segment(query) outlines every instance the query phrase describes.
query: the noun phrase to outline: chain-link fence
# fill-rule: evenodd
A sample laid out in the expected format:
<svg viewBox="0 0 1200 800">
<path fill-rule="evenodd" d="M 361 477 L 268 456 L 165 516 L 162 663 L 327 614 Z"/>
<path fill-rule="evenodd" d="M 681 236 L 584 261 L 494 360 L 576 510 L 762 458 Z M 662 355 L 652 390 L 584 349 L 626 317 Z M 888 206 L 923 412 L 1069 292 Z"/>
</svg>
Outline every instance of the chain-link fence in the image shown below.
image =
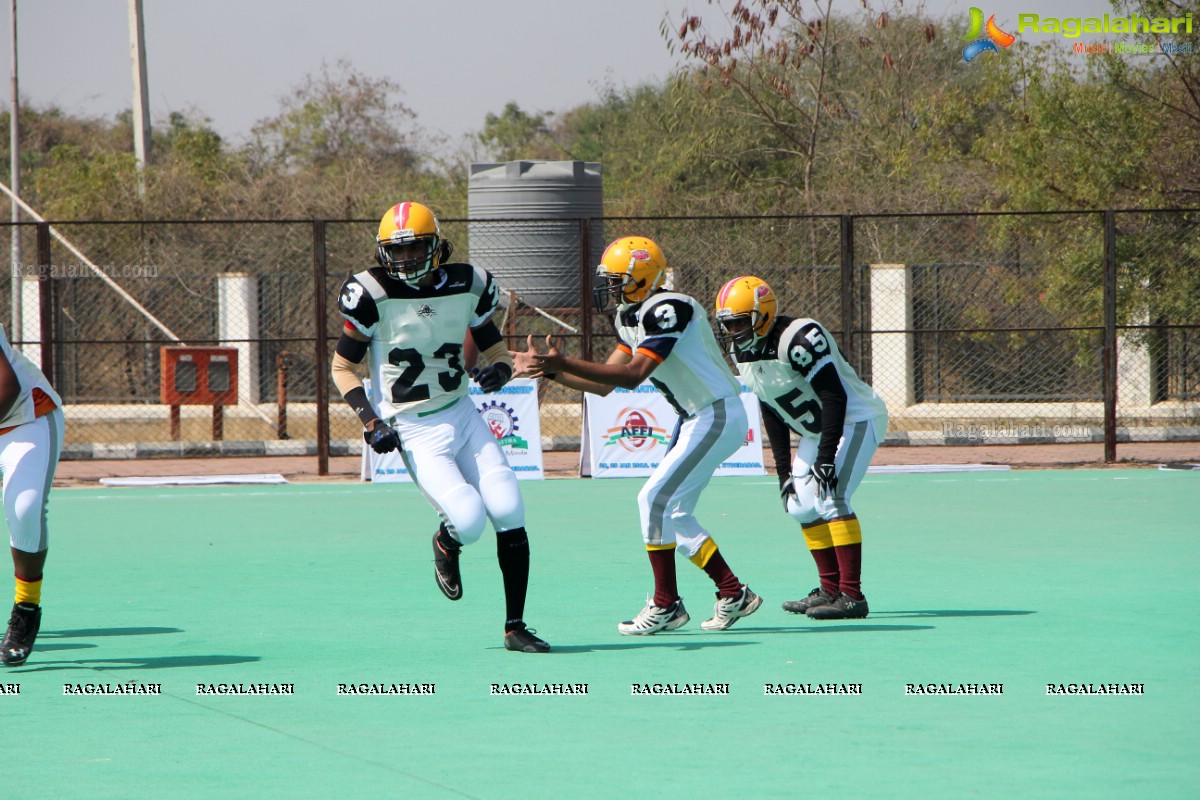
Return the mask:
<svg viewBox="0 0 1200 800">
<path fill-rule="evenodd" d="M 529 336 L 559 335 L 565 352 L 603 360 L 615 346 L 610 322 L 590 308 L 592 271 L 608 238 L 634 233 L 656 239 L 668 257 L 671 285 L 711 307 L 720 285 L 739 274 L 758 274 L 775 288 L 783 315 L 817 318 L 833 332 L 848 359 L 889 404 L 892 443 L 1105 441 L 1110 459 L 1117 440 L 1200 439 L 1200 211 L 1123 211 L 1078 213 L 526 220 L 442 220 L 443 233 L 455 243 L 455 257 L 493 271 L 503 292 L 499 324 L 516 350 Z M 11 340 L 42 365 L 68 405 L 66 457 L 220 454 L 354 454 L 360 449 L 359 424 L 329 382 L 329 356 L 341 326 L 334 301 L 345 276 L 374 265 L 375 220 L 223 221 L 28 224 L 1 226 L 3 245 L 19 234 L 18 266 L 2 279 L 12 301 L 0 314 Z M 573 449 L 580 439 L 582 395 L 554 384 L 543 387 L 541 428 L 547 449 Z"/>
</svg>

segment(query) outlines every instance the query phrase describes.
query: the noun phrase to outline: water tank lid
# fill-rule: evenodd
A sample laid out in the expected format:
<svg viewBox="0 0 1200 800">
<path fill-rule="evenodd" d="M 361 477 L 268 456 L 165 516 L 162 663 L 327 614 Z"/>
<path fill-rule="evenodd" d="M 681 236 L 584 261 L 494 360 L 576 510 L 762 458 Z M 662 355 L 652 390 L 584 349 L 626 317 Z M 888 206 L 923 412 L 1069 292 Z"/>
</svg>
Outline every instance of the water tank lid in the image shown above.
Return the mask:
<svg viewBox="0 0 1200 800">
<path fill-rule="evenodd" d="M 582 180 L 586 177 L 598 177 L 602 172 L 601 162 L 569 161 L 542 161 L 516 160 L 505 162 L 473 163 L 469 166 L 471 178 L 489 173 L 494 177 L 503 177 L 510 180 L 517 180 L 531 172 L 544 177 L 555 173 L 571 175 L 575 180 Z"/>
</svg>

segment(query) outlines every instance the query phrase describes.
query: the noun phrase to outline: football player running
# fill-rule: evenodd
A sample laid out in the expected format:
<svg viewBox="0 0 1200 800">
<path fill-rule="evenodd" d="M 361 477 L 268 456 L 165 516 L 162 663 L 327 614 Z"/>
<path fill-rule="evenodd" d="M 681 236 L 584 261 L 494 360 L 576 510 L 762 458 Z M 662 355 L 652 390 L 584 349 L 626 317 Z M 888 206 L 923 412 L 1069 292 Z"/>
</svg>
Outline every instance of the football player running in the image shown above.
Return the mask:
<svg viewBox="0 0 1200 800">
<path fill-rule="evenodd" d="M 676 441 L 637 495 L 642 533 L 654 575 L 654 594 L 636 616 L 617 625 L 620 634 L 647 635 L 677 629 L 690 620 L 678 592 L 674 557 L 677 549 L 708 574 L 718 588 L 714 616 L 700 624 L 705 631 L 723 631 L 758 609 L 762 600 L 735 576 L 708 531 L 693 516 L 699 497 L 717 467 L 743 444 L 748 427 L 738 384 L 722 356 L 701 304 L 687 295 L 663 289 L 667 266 L 660 248 L 648 238 L 631 236 L 618 239 L 606 248 L 598 268 L 594 294 L 597 307 L 603 313 L 614 299 L 617 304 L 615 324 L 619 343 L 604 365 L 563 355 L 547 338 L 548 352 L 538 353 L 530 336 L 528 352 L 514 354 L 518 373 L 545 377 L 578 390 L 606 396 L 616 387 L 634 389 L 648 378 L 683 419 Z"/>
<path fill-rule="evenodd" d="M 504 646 L 510 651 L 546 653 L 551 647 L 522 621 L 530 567 L 522 492 L 501 448 L 470 400 L 463 354 L 467 334 L 488 365 L 471 372 L 485 393 L 498 390 L 512 377 L 512 363 L 502 337 L 491 317 L 498 304 L 498 288 L 489 272 L 465 263 L 447 263 L 452 250 L 431 210 L 418 202 L 401 202 L 387 211 L 379 224 L 376 255 L 378 265 L 346 279 L 337 301 L 345 322 L 331 367 L 335 384 L 361 420 L 366 441 L 377 454 L 399 450 L 408 472 L 442 520 L 432 542 L 436 582 L 447 598 L 458 601 L 463 594 L 459 563 L 460 549 L 479 540 L 489 518 L 495 531 L 506 602 Z M 353 368 L 367 356 L 375 403 L 370 400 Z"/>
<path fill-rule="evenodd" d="M 861 589 L 861 527 L 850 501 L 887 429 L 887 409 L 877 394 L 860 379 L 844 358 L 829 331 L 812 319 L 777 316 L 777 300 L 769 285 L 758 277 L 742 276 L 725 283 L 716 298 L 716 319 L 745 384 L 758 396 L 780 483 L 784 510 L 800 523 L 821 582 L 805 599 L 783 602 L 783 609 L 817 619 L 866 618 L 870 609 Z M 801 436 L 794 460 L 791 453 L 790 432 Z"/>
<path fill-rule="evenodd" d="M 40 627 L 42 578 L 48 549 L 47 507 L 49 493 L 62 448 L 64 432 L 62 402 L 41 371 L 32 361 L 11 346 L 0 326 L 0 471 L 3 475 L 3 499 L 15 576 L 15 598 L 8 626 L 0 647 L 0 663 L 13 668 L 24 664 L 32 651 Z"/>
</svg>

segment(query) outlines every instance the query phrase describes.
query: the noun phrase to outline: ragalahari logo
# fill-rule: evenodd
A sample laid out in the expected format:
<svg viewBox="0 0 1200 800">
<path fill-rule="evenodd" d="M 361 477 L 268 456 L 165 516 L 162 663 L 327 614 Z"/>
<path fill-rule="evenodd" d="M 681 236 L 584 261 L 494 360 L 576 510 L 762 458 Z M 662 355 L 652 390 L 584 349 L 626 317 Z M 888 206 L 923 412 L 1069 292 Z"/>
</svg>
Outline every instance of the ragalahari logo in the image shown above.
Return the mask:
<svg viewBox="0 0 1200 800">
<path fill-rule="evenodd" d="M 995 24 L 995 14 L 988 17 L 985 26 L 983 12 L 978 8 L 972 6 L 969 10 L 970 18 L 970 25 L 968 33 L 961 38 L 965 40 L 973 40 L 963 48 L 962 54 L 965 61 L 969 63 L 980 54 L 987 51 L 998 52 L 997 45 L 1006 48 L 1012 45 L 1016 37 L 1002 30 Z"/>
</svg>

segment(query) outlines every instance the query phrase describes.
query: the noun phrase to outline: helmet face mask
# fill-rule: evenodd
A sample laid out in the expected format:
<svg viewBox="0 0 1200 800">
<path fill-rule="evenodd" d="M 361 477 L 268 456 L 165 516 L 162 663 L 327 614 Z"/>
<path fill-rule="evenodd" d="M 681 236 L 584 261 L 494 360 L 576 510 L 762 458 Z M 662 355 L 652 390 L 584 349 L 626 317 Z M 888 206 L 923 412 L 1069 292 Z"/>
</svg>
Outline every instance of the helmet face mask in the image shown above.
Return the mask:
<svg viewBox="0 0 1200 800">
<path fill-rule="evenodd" d="M 736 350 L 745 351 L 756 349 L 761 341 L 768 335 L 775 322 L 777 303 L 774 293 L 766 282 L 754 276 L 742 276 L 726 283 L 718 294 L 716 304 L 716 318 L 720 331 L 716 340 L 727 349 L 731 344 Z"/>
<path fill-rule="evenodd" d="M 754 312 L 750 315 L 733 315 L 725 317 L 718 317 L 720 332 L 716 337 L 719 344 L 726 349 L 731 345 L 738 350 L 744 351 L 752 348 L 757 341 L 755 330 L 755 317 L 758 312 Z"/>
<path fill-rule="evenodd" d="M 378 247 L 379 260 L 390 278 L 411 282 L 417 282 L 436 268 L 437 237 L 421 237 L 417 239 L 380 243 Z"/>
<path fill-rule="evenodd" d="M 603 264 L 597 268 L 596 280 L 593 290 L 593 298 L 596 309 L 601 312 L 607 311 L 611 305 L 619 306 L 626 304 L 626 288 L 631 284 L 632 280 L 628 275 L 619 275 L 606 272 Z"/>
<path fill-rule="evenodd" d="M 664 285 L 666 274 L 665 259 L 660 249 L 653 241 L 643 237 L 631 236 L 615 240 L 606 249 L 597 268 L 593 294 L 594 303 L 598 311 L 605 312 L 613 301 L 619 306 L 641 303 L 654 291 Z"/>
<path fill-rule="evenodd" d="M 427 207 L 419 203 L 405 202 L 394 206 L 382 217 L 377 238 L 377 260 L 390 278 L 416 284 L 440 266 L 440 262 L 449 252 L 448 242 L 441 238 L 437 219 Z"/>
</svg>

